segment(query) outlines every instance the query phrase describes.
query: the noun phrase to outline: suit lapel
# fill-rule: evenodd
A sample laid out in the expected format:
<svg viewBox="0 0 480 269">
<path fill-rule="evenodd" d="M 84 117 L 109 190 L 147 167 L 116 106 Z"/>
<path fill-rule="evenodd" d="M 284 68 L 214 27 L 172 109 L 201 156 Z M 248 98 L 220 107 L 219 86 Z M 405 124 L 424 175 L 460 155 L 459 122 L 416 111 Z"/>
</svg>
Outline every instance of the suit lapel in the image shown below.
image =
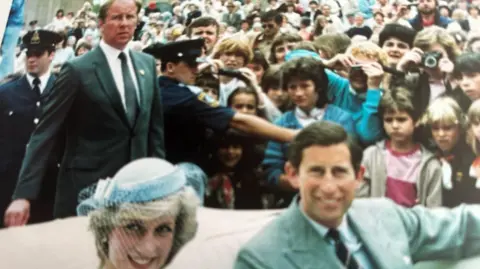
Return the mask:
<svg viewBox="0 0 480 269">
<path fill-rule="evenodd" d="M 298 205 L 298 199 L 294 199 L 284 217 L 285 221 L 285 226 L 288 239 L 288 246 L 283 249 L 283 252 L 287 259 L 298 269 L 319 269 L 323 268 L 327 269 L 334 268 L 339 268 L 342 266 L 327 243 L 307 220 L 302 213 Z"/>
<path fill-rule="evenodd" d="M 48 78 L 47 84 L 44 90 L 41 95 L 43 96 L 41 97 L 48 95 L 53 87 L 55 79 L 56 79 L 55 75 L 51 74 L 53 75 L 50 75 L 49 80 Z"/>
<path fill-rule="evenodd" d="M 372 207 L 368 208 L 356 207 L 354 202 L 348 212 L 347 217 L 349 225 L 362 242 L 364 250 L 367 252 L 371 262 L 375 264 L 375 268 L 404 269 L 409 269 L 413 268 L 409 256 L 402 254 L 401 244 L 394 242 L 395 238 L 393 233 L 391 234 L 387 233 L 385 229 L 385 224 L 381 222 L 384 219 L 393 218 L 386 213 L 395 213 L 392 211 L 388 211 L 388 212 L 375 210 Z"/>
<path fill-rule="evenodd" d="M 138 120 L 143 114 L 146 107 L 146 91 L 144 83 L 145 81 L 145 73 L 148 69 L 149 71 L 149 67 L 145 65 L 145 63 L 139 59 L 138 55 L 130 50 L 130 57 L 132 61 L 134 68 L 138 86 L 138 88 L 139 94 L 138 92 L 139 100 L 139 113 L 137 114 L 137 118 L 135 122 L 134 127 L 134 129 Z"/>
<path fill-rule="evenodd" d="M 100 83 L 102 89 L 106 95 L 109 99 L 114 109 L 118 114 L 124 123 L 128 126 L 130 126 L 126 114 L 119 92 L 114 81 L 112 73 L 110 69 L 105 55 L 99 45 L 93 50 L 91 55 L 94 59 L 95 71 L 97 78 Z"/>
</svg>

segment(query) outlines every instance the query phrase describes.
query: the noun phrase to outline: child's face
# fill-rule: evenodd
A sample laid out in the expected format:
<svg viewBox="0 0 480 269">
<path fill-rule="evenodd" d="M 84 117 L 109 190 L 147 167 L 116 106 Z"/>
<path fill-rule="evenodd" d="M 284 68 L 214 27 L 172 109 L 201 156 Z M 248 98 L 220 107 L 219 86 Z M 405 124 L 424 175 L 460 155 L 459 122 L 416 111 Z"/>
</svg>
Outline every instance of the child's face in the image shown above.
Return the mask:
<svg viewBox="0 0 480 269">
<path fill-rule="evenodd" d="M 309 111 L 315 107 L 318 97 L 318 95 L 316 91 L 314 82 L 311 80 L 292 80 L 288 82 L 287 87 L 288 94 L 290 98 L 296 106 L 305 111 Z"/>
<path fill-rule="evenodd" d="M 459 79 L 460 87 L 471 100 L 474 101 L 480 98 L 480 73 L 476 72 L 472 72 L 474 73 L 463 73 L 461 74 L 461 78 Z"/>
<path fill-rule="evenodd" d="M 233 110 L 240 113 L 252 115 L 256 115 L 257 113 L 256 107 L 257 107 L 255 96 L 252 94 L 243 93 L 239 93 L 233 97 L 231 106 Z"/>
<path fill-rule="evenodd" d="M 255 73 L 256 77 L 258 83 L 261 83 L 262 78 L 265 72 L 265 71 L 262 65 L 254 63 L 251 63 L 246 66 Z"/>
<path fill-rule="evenodd" d="M 244 56 L 240 53 L 226 52 L 228 53 L 222 53 L 219 58 L 221 62 L 222 61 L 226 68 L 233 69 L 238 69 L 245 66 L 245 60 Z"/>
<path fill-rule="evenodd" d="M 432 135 L 436 145 L 442 152 L 446 153 L 451 151 L 457 143 L 460 135 L 460 130 L 458 124 L 437 122 L 432 124 L 431 129 Z"/>
<path fill-rule="evenodd" d="M 238 164 L 242 157 L 243 153 L 243 149 L 241 145 L 227 145 L 219 148 L 218 152 L 218 157 L 220 161 L 224 166 L 229 168 L 233 168 Z"/>
<path fill-rule="evenodd" d="M 413 140 L 413 134 L 415 129 L 415 125 L 411 116 L 405 111 L 397 111 L 387 110 L 383 116 L 383 121 L 384 129 L 388 136 L 392 142 L 408 142 Z"/>
<path fill-rule="evenodd" d="M 278 45 L 277 47 L 276 47 L 274 52 L 275 54 L 275 58 L 277 62 L 277 63 L 281 63 L 285 62 L 285 56 L 289 51 L 293 50 L 296 44 L 296 42 L 289 42 Z"/>
<path fill-rule="evenodd" d="M 209 96 L 215 100 L 218 101 L 219 99 L 218 92 L 219 91 L 213 88 L 207 87 L 202 87 L 203 91 Z"/>
<path fill-rule="evenodd" d="M 272 102 L 278 107 L 281 107 L 285 105 L 289 98 L 288 93 L 279 87 L 280 88 L 269 88 L 267 91 L 267 95 Z"/>
</svg>

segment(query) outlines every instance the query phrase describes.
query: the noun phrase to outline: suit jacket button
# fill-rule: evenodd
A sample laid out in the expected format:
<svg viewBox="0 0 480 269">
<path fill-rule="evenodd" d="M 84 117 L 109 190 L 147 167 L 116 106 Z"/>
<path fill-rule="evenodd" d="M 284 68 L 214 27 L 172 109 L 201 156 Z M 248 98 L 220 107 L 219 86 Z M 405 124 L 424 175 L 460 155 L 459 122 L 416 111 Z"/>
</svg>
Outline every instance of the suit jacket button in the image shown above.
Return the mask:
<svg viewBox="0 0 480 269">
<path fill-rule="evenodd" d="M 34 120 L 34 124 L 38 124 L 39 120 L 40 119 L 36 118 Z"/>
</svg>

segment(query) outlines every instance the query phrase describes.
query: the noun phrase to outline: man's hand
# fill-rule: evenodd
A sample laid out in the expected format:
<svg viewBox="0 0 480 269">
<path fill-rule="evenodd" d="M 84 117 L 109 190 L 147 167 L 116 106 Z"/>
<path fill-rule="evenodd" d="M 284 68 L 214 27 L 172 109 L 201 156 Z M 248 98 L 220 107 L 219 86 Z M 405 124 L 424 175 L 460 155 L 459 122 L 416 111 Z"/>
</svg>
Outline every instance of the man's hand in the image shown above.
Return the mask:
<svg viewBox="0 0 480 269">
<path fill-rule="evenodd" d="M 382 67 L 379 63 L 375 62 L 374 62 L 366 64 L 362 64 L 362 69 L 368 78 L 367 81 L 367 85 L 368 89 L 377 89 L 379 88 L 384 77 L 384 71 Z"/>
<path fill-rule="evenodd" d="M 18 226 L 22 226 L 26 224 L 27 223 L 30 216 L 30 203 L 28 200 L 24 199 L 18 199 L 13 201 L 12 201 L 5 213 L 4 220 L 4 222 L 5 226 L 9 227 Z"/>
</svg>

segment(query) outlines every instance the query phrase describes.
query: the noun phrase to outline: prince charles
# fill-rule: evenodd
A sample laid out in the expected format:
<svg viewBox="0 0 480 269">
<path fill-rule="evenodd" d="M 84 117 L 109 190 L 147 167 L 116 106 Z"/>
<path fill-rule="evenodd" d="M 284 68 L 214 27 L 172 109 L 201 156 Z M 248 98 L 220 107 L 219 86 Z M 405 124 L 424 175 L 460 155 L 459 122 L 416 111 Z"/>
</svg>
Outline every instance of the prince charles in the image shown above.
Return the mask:
<svg viewBox="0 0 480 269">
<path fill-rule="evenodd" d="M 419 206 L 412 209 L 403 208 L 386 199 L 360 199 L 353 201 L 356 189 L 363 179 L 363 172 L 360 166 L 363 151 L 346 133 L 341 126 L 327 122 L 319 122 L 311 125 L 300 132 L 290 146 L 289 161 L 286 165 L 286 171 L 292 184 L 299 189 L 299 194 L 284 214 L 270 224 L 242 248 L 236 260 L 235 269 L 326 269 L 341 268 L 354 269 L 358 268 L 405 269 L 413 268 L 413 263 L 431 260 L 457 260 L 480 254 L 480 206 L 461 206 L 452 210 L 444 209 L 436 209 L 430 210 Z"/>
</svg>

